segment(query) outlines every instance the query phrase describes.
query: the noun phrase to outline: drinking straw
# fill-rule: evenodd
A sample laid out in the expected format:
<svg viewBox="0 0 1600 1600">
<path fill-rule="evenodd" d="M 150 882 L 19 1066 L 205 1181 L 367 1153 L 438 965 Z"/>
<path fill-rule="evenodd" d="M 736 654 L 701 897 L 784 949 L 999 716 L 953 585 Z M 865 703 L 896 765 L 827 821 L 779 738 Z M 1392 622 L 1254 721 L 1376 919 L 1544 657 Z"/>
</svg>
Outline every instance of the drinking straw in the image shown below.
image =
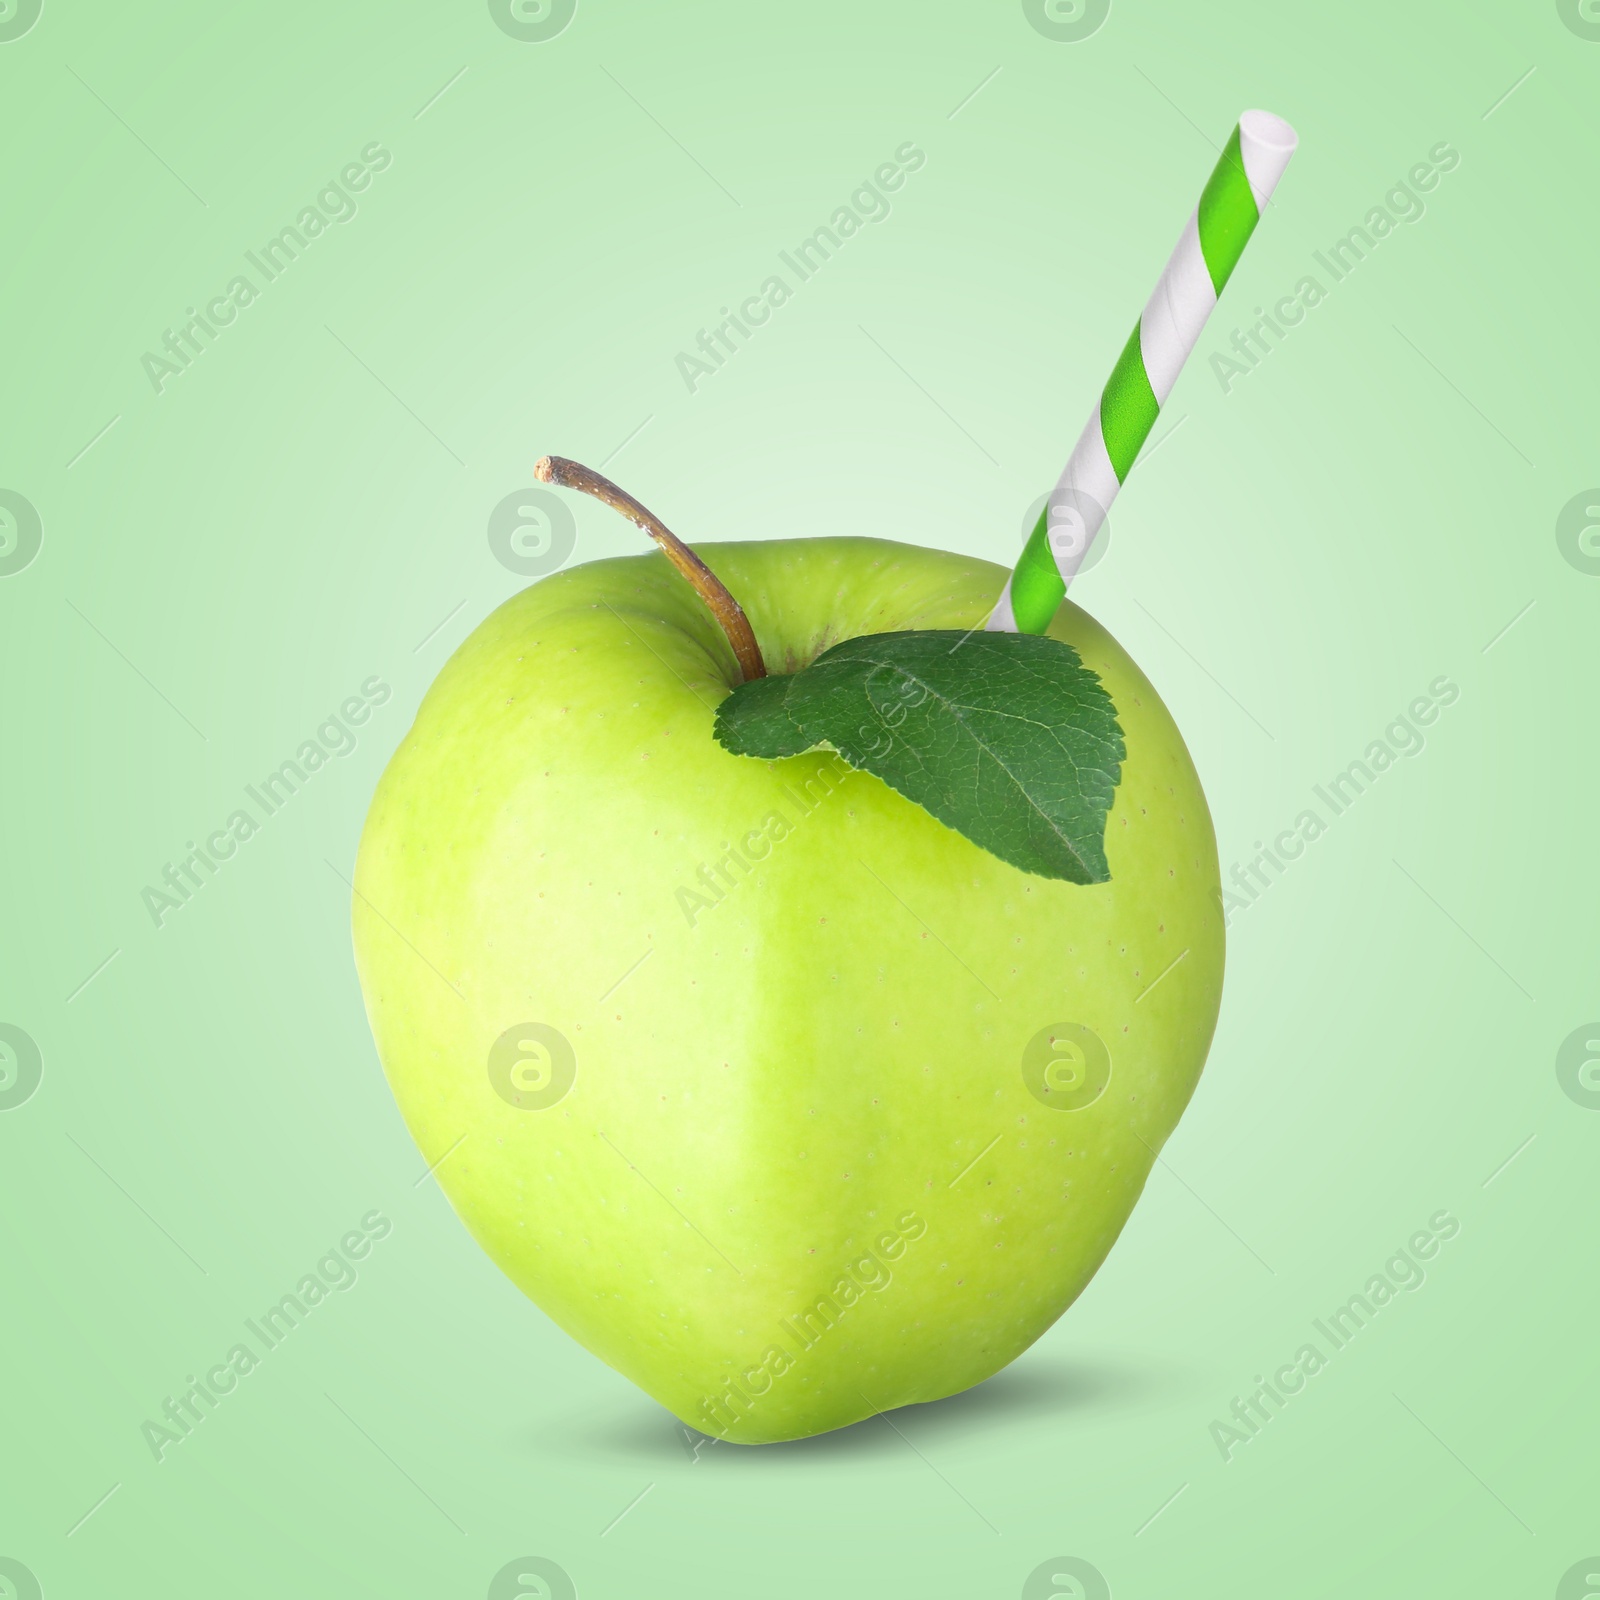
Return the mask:
<svg viewBox="0 0 1600 1600">
<path fill-rule="evenodd" d="M 1199 336 L 1296 147 L 1298 137 L 1289 124 L 1269 112 L 1248 109 L 1241 116 L 1099 400 L 986 625 L 988 630 L 1041 634 L 1046 630 Z"/>
</svg>

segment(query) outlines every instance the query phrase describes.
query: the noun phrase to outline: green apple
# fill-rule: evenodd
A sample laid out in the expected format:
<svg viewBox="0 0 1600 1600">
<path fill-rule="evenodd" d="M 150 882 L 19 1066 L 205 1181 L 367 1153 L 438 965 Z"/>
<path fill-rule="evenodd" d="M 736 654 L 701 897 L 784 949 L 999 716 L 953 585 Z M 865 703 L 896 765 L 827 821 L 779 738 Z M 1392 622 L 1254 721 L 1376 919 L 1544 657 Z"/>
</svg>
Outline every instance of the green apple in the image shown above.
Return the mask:
<svg viewBox="0 0 1600 1600">
<path fill-rule="evenodd" d="M 1052 626 L 1107 686 L 1128 750 L 1107 828 L 1108 883 L 1082 886 L 1029 875 L 1001 861 L 828 749 L 769 763 L 729 754 L 711 736 L 716 706 L 741 677 L 718 623 L 660 553 L 583 565 L 538 582 L 491 614 L 444 667 L 378 787 L 360 846 L 353 914 L 359 972 L 381 1060 L 406 1122 L 454 1207 L 485 1251 L 557 1324 L 687 1423 L 750 1444 L 806 1436 L 981 1383 L 1039 1338 L 1084 1288 L 1116 1239 L 1200 1075 L 1220 1001 L 1224 942 L 1215 841 L 1203 792 L 1176 726 L 1147 679 L 1103 627 L 1069 603 Z M 745 607 L 771 671 L 794 671 L 841 638 L 903 629 L 980 627 L 1006 575 L 991 563 L 880 540 L 833 539 L 700 546 L 698 553 Z"/>
</svg>

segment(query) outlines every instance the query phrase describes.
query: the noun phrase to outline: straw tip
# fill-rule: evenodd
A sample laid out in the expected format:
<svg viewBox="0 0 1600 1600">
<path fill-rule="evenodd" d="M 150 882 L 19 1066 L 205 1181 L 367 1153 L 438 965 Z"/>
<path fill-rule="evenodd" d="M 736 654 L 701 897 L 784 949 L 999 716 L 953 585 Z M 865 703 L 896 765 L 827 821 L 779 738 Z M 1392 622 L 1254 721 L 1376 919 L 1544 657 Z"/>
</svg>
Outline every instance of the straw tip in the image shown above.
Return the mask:
<svg viewBox="0 0 1600 1600">
<path fill-rule="evenodd" d="M 1293 127 L 1284 119 L 1270 112 L 1258 109 L 1244 111 L 1240 118 L 1241 133 L 1262 144 L 1282 150 L 1293 151 L 1298 145 L 1298 135 Z"/>
</svg>

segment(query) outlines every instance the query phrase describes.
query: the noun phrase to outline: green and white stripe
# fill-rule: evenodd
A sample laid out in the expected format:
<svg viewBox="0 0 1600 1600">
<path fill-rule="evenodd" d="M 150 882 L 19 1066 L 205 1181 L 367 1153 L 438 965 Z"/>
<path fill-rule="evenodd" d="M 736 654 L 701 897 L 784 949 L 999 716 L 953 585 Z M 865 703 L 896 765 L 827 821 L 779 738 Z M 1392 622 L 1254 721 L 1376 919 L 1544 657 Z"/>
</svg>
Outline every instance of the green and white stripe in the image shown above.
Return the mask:
<svg viewBox="0 0 1600 1600">
<path fill-rule="evenodd" d="M 1045 632 L 1198 338 L 1295 149 L 1298 137 L 1287 123 L 1270 113 L 1251 109 L 1241 117 L 1064 470 L 988 622 L 988 631 Z"/>
</svg>

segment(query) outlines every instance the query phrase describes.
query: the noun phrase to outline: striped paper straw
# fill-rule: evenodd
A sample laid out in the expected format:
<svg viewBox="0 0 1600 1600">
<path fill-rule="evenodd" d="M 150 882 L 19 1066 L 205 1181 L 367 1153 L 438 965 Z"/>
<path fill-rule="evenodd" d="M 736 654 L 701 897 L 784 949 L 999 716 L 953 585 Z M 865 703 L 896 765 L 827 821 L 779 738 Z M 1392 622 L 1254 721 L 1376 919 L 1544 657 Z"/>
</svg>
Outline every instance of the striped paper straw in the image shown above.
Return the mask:
<svg viewBox="0 0 1600 1600">
<path fill-rule="evenodd" d="M 1297 136 L 1288 123 L 1268 112 L 1250 109 L 1242 115 L 1108 382 L 987 624 L 988 631 L 1045 632 L 1199 336 L 1297 145 Z"/>
</svg>

